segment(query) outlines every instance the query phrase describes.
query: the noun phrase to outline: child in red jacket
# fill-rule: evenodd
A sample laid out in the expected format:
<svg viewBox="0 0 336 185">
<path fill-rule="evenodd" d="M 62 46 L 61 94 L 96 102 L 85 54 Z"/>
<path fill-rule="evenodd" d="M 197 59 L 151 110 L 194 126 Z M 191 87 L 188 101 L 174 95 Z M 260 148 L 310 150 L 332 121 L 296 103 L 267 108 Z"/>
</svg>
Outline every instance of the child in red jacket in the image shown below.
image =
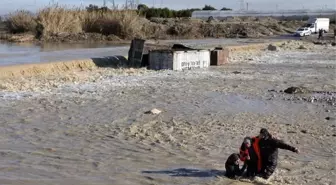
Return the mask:
<svg viewBox="0 0 336 185">
<path fill-rule="evenodd" d="M 259 152 L 258 147 L 258 138 L 254 138 L 246 137 L 243 142 L 240 148 L 240 160 L 244 162 L 244 165 L 242 169 L 244 172 L 246 168 L 246 172 L 247 170 L 246 176 L 250 178 L 251 178 L 255 177 L 260 169 L 258 169 L 258 162 L 261 162 L 258 153 Z M 257 149 L 257 151 L 254 150 Z"/>
</svg>

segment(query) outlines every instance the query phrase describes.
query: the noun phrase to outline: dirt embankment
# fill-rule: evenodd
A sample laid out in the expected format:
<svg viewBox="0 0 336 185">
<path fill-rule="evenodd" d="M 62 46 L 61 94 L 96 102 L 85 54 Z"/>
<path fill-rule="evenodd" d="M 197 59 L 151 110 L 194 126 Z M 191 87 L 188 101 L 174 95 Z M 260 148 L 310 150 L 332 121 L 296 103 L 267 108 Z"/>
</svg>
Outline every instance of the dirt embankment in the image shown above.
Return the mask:
<svg viewBox="0 0 336 185">
<path fill-rule="evenodd" d="M 92 59 L 67 61 L 36 64 L 26 64 L 0 67 L 0 90 L 11 91 L 35 91 L 42 88 L 47 88 L 47 89 L 60 86 L 64 83 L 71 82 L 78 83 L 82 83 L 87 81 L 92 82 L 98 81 L 103 73 L 110 73 L 113 77 L 115 72 L 127 75 L 132 74 L 142 74 L 150 72 L 145 67 L 140 69 L 128 68 L 126 59 L 123 57 L 115 57 L 113 58 L 101 58 L 103 59 L 93 61 Z M 241 46 L 232 46 L 228 47 L 230 54 L 230 63 L 238 63 L 244 61 L 252 61 L 261 57 L 264 52 L 268 50 L 268 46 L 267 42 L 262 44 L 253 44 Z M 277 51 L 313 51 L 321 46 L 301 41 L 284 41 L 271 44 L 276 47 Z M 84 73 L 90 74 L 86 76 L 81 76 Z M 324 46 L 327 48 L 334 48 L 331 46 Z"/>
<path fill-rule="evenodd" d="M 77 32 L 66 31 L 52 32 L 47 32 L 37 36 L 34 30 L 17 34 L 8 33 L 5 26 L 0 26 L 0 40 L 4 40 L 14 42 L 27 42 L 31 41 L 40 42 L 79 42 L 83 41 L 88 42 L 113 42 L 118 43 L 137 37 L 145 39 L 183 39 L 216 38 L 257 38 L 278 35 L 284 35 L 293 33 L 296 29 L 306 22 L 300 21 L 280 21 L 272 18 L 258 19 L 254 18 L 244 19 L 237 18 L 219 21 L 219 20 L 206 21 L 202 20 L 187 18 L 166 19 L 164 18 L 153 18 L 149 20 L 139 17 L 135 26 L 137 29 L 130 27 L 125 28 L 125 34 L 119 34 L 119 32 L 111 31 L 111 28 L 106 25 L 109 23 L 102 22 L 98 25 L 91 25 L 90 29 L 86 27 L 82 30 Z M 331 25 L 331 29 L 332 31 L 336 25 Z M 92 27 L 98 27 L 95 29 Z"/>
</svg>

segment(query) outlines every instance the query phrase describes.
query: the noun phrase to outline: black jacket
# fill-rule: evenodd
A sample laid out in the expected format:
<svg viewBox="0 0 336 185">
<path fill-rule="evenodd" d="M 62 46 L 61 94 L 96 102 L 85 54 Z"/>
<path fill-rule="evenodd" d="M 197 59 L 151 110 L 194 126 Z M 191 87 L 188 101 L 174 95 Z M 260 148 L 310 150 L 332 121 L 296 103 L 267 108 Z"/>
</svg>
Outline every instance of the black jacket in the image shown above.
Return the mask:
<svg viewBox="0 0 336 185">
<path fill-rule="evenodd" d="M 254 150 L 253 147 L 250 147 L 249 150 L 250 160 L 248 160 L 246 161 L 247 169 L 247 176 L 249 177 L 253 177 L 257 174 L 258 170 L 257 165 L 258 167 L 258 160 L 259 160 L 257 155 Z"/>
<path fill-rule="evenodd" d="M 236 179 L 237 176 L 241 176 L 242 172 L 239 167 L 240 166 L 234 163 L 236 162 L 234 161 L 239 160 L 239 155 L 237 154 L 231 154 L 228 158 L 225 164 L 226 171 L 225 175 L 229 178 Z"/>
<path fill-rule="evenodd" d="M 261 139 L 259 143 L 261 157 L 262 159 L 262 171 L 261 169 L 262 176 L 267 179 L 268 177 L 272 175 L 277 165 L 278 155 L 278 151 L 279 147 L 281 149 L 289 150 L 293 152 L 295 152 L 295 147 L 293 147 L 287 144 L 280 140 L 272 138 L 270 138 L 266 140 L 265 139 Z"/>
</svg>

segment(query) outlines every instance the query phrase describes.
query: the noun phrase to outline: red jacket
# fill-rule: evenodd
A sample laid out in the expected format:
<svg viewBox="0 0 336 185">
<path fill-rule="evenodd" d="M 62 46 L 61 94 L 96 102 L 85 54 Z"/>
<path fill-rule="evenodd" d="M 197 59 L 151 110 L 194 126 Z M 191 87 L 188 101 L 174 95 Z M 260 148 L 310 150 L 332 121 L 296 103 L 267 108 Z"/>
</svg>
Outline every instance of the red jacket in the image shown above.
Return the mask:
<svg viewBox="0 0 336 185">
<path fill-rule="evenodd" d="M 249 156 L 249 152 L 247 147 L 245 143 L 243 143 L 240 149 L 240 156 L 239 154 L 240 158 L 241 161 L 246 161 Z"/>
<path fill-rule="evenodd" d="M 260 172 L 262 167 L 262 163 L 261 159 L 260 148 L 259 144 L 260 138 L 258 137 L 253 137 L 252 139 L 251 146 L 256 154 L 258 159 L 257 168 L 258 168 L 258 172 Z M 249 156 L 249 152 L 247 146 L 243 143 L 240 149 L 240 160 L 242 161 L 246 161 Z"/>
</svg>

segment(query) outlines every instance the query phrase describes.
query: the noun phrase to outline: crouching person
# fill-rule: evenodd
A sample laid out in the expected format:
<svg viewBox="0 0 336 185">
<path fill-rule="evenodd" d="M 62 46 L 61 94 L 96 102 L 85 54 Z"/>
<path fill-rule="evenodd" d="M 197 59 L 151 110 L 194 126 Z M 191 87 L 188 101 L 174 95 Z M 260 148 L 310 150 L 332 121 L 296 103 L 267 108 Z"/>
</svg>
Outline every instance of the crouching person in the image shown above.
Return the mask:
<svg viewBox="0 0 336 185">
<path fill-rule="evenodd" d="M 226 172 L 225 176 L 232 179 L 236 179 L 241 176 L 243 172 L 246 169 L 240 169 L 239 166 L 239 154 L 233 153 L 228 158 L 225 164 Z"/>
</svg>

